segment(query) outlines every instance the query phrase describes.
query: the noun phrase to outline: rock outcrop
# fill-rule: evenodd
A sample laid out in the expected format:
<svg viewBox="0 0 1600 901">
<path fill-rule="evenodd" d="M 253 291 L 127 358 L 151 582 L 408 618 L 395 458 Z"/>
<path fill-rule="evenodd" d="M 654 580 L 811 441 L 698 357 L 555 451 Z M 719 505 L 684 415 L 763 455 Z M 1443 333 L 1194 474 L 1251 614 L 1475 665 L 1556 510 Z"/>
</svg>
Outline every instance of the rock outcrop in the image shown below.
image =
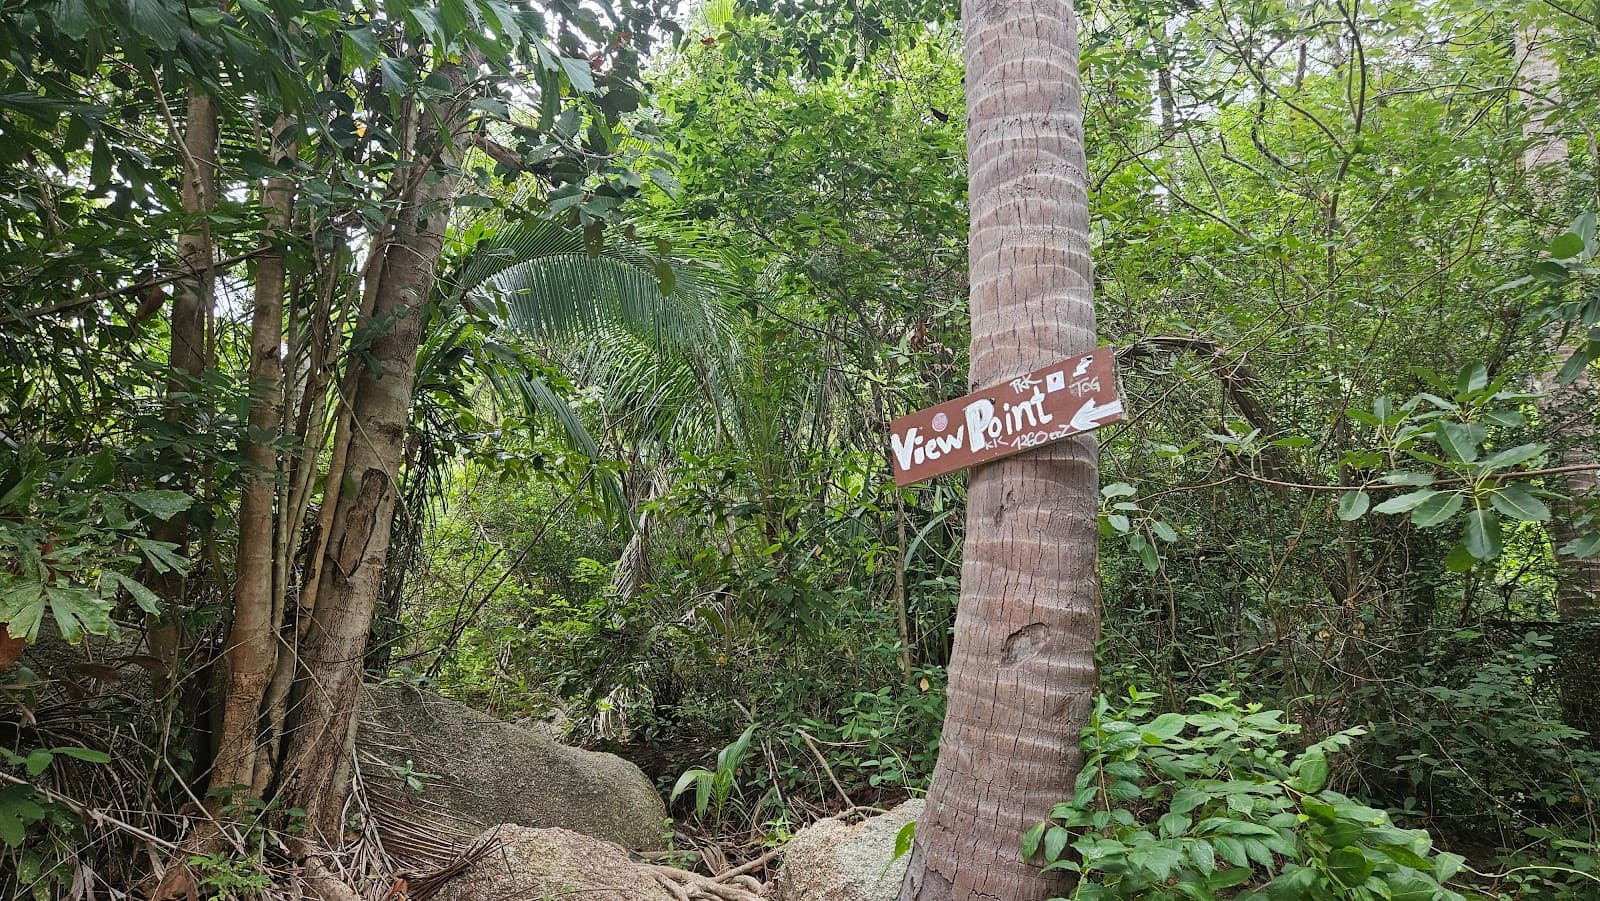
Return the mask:
<svg viewBox="0 0 1600 901">
<path fill-rule="evenodd" d="M 463 839 L 500 824 L 569 830 L 632 849 L 663 848 L 665 807 L 653 784 L 636 766 L 615 755 L 583 750 L 558 743 L 549 734 L 522 728 L 433 693 L 398 684 L 377 684 L 364 689 L 358 740 L 365 778 L 379 804 L 380 815 L 442 824 Z M 423 782 L 421 793 L 406 784 L 408 775 Z"/>
<path fill-rule="evenodd" d="M 501 826 L 488 830 L 480 840 L 490 842 L 490 849 L 467 869 L 449 879 L 434 896 L 435 901 L 542 901 L 546 899 L 585 899 L 589 901 L 675 901 L 648 872 L 636 866 L 619 847 L 564 829 L 534 829 L 517 826 Z"/>
<path fill-rule="evenodd" d="M 920 817 L 925 803 L 920 798 L 903 803 L 887 813 L 852 825 L 839 818 L 824 819 L 801 830 L 785 848 L 782 864 L 767 894 L 774 901 L 895 901 L 910 855 L 894 860 L 896 838 L 905 825 Z"/>
</svg>

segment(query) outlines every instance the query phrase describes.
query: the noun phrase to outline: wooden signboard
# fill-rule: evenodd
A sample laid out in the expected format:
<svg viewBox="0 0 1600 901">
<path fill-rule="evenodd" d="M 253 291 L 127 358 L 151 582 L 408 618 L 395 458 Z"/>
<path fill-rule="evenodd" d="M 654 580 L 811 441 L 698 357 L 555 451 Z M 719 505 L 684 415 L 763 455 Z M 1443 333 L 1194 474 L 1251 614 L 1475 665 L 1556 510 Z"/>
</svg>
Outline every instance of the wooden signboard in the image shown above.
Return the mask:
<svg viewBox="0 0 1600 901">
<path fill-rule="evenodd" d="M 894 420 L 890 430 L 890 456 L 897 486 L 902 486 L 1003 457 L 1087 431 L 1124 418 L 1123 406 L 1117 392 L 1113 349 L 1107 345 L 1004 383 Z"/>
</svg>

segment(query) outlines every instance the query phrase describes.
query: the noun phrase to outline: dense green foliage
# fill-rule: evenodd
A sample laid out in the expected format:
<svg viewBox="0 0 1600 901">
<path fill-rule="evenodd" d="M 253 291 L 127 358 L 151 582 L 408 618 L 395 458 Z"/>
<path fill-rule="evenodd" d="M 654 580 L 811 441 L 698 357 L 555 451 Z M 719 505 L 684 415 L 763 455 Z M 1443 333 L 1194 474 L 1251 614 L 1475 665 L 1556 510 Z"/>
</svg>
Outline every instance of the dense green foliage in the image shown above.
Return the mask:
<svg viewBox="0 0 1600 901">
<path fill-rule="evenodd" d="M 0 23 L 0 624 L 29 641 L 181 628 L 183 651 L 149 666 L 163 699 L 114 708 L 55 707 L 24 661 L 0 689 L 0 891 L 64 892 L 85 833 L 78 793 L 170 838 L 208 769 L 206 688 L 230 622 L 247 442 L 276 447 L 288 606 L 316 555 L 307 525 L 347 486 L 328 476 L 342 387 L 394 323 L 363 317 L 366 250 L 392 219 L 415 113 L 447 102 L 435 69 L 476 53 L 470 145 L 423 331 L 390 550 L 366 661 L 369 677 L 413 680 L 508 718 L 544 717 L 573 742 L 625 752 L 672 794 L 678 825 L 739 846 L 774 844 L 820 813 L 890 805 L 925 788 L 936 757 L 961 571 L 965 475 L 896 489 L 886 465 L 886 422 L 968 390 L 964 99 L 955 9 L 939 3 L 707 2 L 669 18 L 653 5 L 257 3 L 218 6 L 41 1 L 11 4 Z M 1594 897 L 1600 797 L 1600 620 L 1571 615 L 1572 561 L 1600 553 L 1600 510 L 1567 479 L 1595 464 L 1600 313 L 1600 25 L 1591 9 L 1525 2 L 1155 3 L 1080 3 L 1095 272 L 1103 341 L 1116 346 L 1129 420 L 1101 431 L 1101 677 L 1105 700 L 1084 739 L 1090 767 L 1026 850 L 1083 876 L 1076 897 Z M 296 184 L 288 260 L 286 424 L 265 437 L 250 430 L 250 288 L 263 252 L 262 179 Z M 194 275 L 177 264 L 176 236 L 204 231 L 219 258 L 203 372 L 173 372 L 166 295 Z M 194 89 L 216 95 L 223 128 L 215 208 L 184 212 L 183 102 Z M 262 814 L 253 851 L 197 864 L 218 896 L 255 886 L 283 820 Z M 129 844 L 104 843 L 112 874 L 137 878 Z M 1565 153 L 1527 164 L 1559 136 Z"/>
</svg>

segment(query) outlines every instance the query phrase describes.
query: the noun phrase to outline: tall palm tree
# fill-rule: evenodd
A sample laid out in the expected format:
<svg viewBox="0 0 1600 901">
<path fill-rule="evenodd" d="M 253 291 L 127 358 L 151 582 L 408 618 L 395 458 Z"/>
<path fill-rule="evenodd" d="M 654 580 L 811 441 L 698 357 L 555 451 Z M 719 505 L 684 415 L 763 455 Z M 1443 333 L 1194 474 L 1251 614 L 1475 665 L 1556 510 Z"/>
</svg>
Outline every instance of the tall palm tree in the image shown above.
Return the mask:
<svg viewBox="0 0 1600 901">
<path fill-rule="evenodd" d="M 1020 836 L 1069 793 L 1081 761 L 1076 744 L 1097 684 L 1094 649 L 1098 628 L 1096 501 L 1098 456 L 1093 438 L 1085 435 L 980 467 L 971 474 L 960 601 L 939 759 L 901 893 L 901 901 L 1031 901 L 1056 896 L 1064 886 L 1058 873 L 1043 874 L 1020 856 Z M 1072 0 L 964 0 L 963 10 L 968 126 L 972 338 L 970 380 L 974 386 L 999 383 L 1095 346 L 1095 330 L 1076 28 Z"/>
</svg>

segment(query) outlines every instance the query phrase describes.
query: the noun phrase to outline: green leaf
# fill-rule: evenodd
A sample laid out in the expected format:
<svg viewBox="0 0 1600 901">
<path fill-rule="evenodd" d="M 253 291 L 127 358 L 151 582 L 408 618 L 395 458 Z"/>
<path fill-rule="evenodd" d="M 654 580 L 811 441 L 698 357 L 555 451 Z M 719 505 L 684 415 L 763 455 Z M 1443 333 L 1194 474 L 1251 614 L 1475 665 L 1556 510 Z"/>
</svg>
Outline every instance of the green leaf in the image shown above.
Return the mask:
<svg viewBox="0 0 1600 901">
<path fill-rule="evenodd" d="M 1321 790 L 1326 783 L 1329 773 L 1329 766 L 1325 756 L 1320 754 L 1312 754 L 1300 758 L 1296 763 L 1296 775 L 1289 781 L 1289 785 L 1296 790 L 1306 794 L 1311 794 Z"/>
<path fill-rule="evenodd" d="M 1549 250 L 1551 257 L 1562 260 L 1575 259 L 1583 253 L 1585 246 L 1584 240 L 1580 235 L 1570 232 L 1558 236 L 1551 244 Z"/>
<path fill-rule="evenodd" d="M 1072 836 L 1072 831 L 1060 826 L 1052 826 L 1046 831 L 1043 841 L 1043 848 L 1044 856 L 1047 861 L 1055 861 L 1061 859 L 1064 851 Z"/>
<path fill-rule="evenodd" d="M 1182 731 L 1186 722 L 1183 715 L 1175 713 L 1166 713 L 1158 717 L 1141 731 L 1141 738 L 1145 744 L 1155 745 L 1161 744 L 1178 736 Z"/>
<path fill-rule="evenodd" d="M 1192 824 L 1191 818 L 1183 814 L 1168 812 L 1158 819 L 1158 827 L 1163 837 L 1171 838 L 1183 836 L 1189 829 Z"/>
<path fill-rule="evenodd" d="M 1559 550 L 1560 554 L 1571 557 L 1588 557 L 1600 552 L 1600 530 L 1580 537 L 1573 539 L 1562 546 Z"/>
<path fill-rule="evenodd" d="M 1488 472 L 1517 465 L 1541 456 L 1547 449 L 1547 445 L 1539 444 L 1525 444 L 1494 453 L 1478 463 L 1481 471 Z"/>
<path fill-rule="evenodd" d="M 1370 507 L 1370 497 L 1366 491 L 1356 490 L 1347 492 L 1342 495 L 1338 505 L 1338 518 L 1343 521 L 1354 521 L 1364 515 Z"/>
<path fill-rule="evenodd" d="M 1408 471 L 1395 471 L 1382 476 L 1380 480 L 1387 484 L 1421 487 L 1432 485 L 1436 479 L 1432 474 Z"/>
<path fill-rule="evenodd" d="M 343 50 L 346 56 L 358 63 L 361 68 L 370 68 L 373 62 L 378 59 L 381 52 L 377 39 L 370 25 L 363 26 L 346 30 L 343 35 Z"/>
<path fill-rule="evenodd" d="M 25 761 L 25 768 L 29 776 L 38 776 L 46 770 L 53 760 L 53 755 L 49 751 L 42 749 L 35 749 L 28 754 Z"/>
<path fill-rule="evenodd" d="M 1181 864 L 1183 857 L 1182 853 L 1176 849 L 1163 844 L 1150 844 L 1134 848 L 1128 855 L 1129 864 L 1146 871 L 1157 881 L 1165 881 L 1176 867 Z"/>
<path fill-rule="evenodd" d="M 894 852 L 891 863 L 907 854 L 913 846 L 917 821 L 913 820 L 904 825 L 898 832 L 896 836 Z"/>
<path fill-rule="evenodd" d="M 1209 875 L 1216 870 L 1216 859 L 1215 852 L 1211 844 L 1203 839 L 1196 839 L 1188 844 L 1189 855 L 1197 870 L 1204 875 Z"/>
<path fill-rule="evenodd" d="M 134 506 L 147 512 L 164 521 L 189 508 L 194 501 L 187 493 L 171 490 L 147 490 L 143 491 L 121 493 L 122 497 Z"/>
<path fill-rule="evenodd" d="M 1237 839 L 1227 836 L 1217 836 L 1210 839 L 1218 855 L 1231 864 L 1237 867 L 1246 868 L 1250 867 L 1249 857 L 1242 843 Z"/>
<path fill-rule="evenodd" d="M 167 542 L 161 542 L 135 536 L 131 540 L 142 552 L 145 558 L 157 572 L 163 573 L 168 571 L 187 572 L 188 562 L 182 557 L 174 553 L 177 545 Z"/>
<path fill-rule="evenodd" d="M 1040 847 L 1044 834 L 1051 824 L 1047 822 L 1038 822 L 1024 833 L 1021 844 L 1021 854 L 1024 860 L 1032 859 Z"/>
<path fill-rule="evenodd" d="M 590 63 L 587 59 L 563 57 L 559 59 L 561 68 L 574 90 L 588 95 L 595 91 L 595 84 L 593 78 L 593 70 Z"/>
<path fill-rule="evenodd" d="M 1477 564 L 1473 556 L 1468 550 L 1464 542 L 1458 541 L 1446 557 L 1444 562 L 1448 571 L 1456 573 L 1464 573 L 1469 571 Z"/>
<path fill-rule="evenodd" d="M 1176 790 L 1168 807 L 1172 813 L 1187 814 L 1206 801 L 1207 795 L 1192 788 L 1186 787 Z"/>
<path fill-rule="evenodd" d="M 1374 508 L 1375 512 L 1383 514 L 1399 514 L 1413 510 L 1439 493 L 1432 489 L 1424 489 L 1393 497 L 1379 504 Z"/>
<path fill-rule="evenodd" d="M 1488 561 L 1498 558 L 1502 550 L 1501 528 L 1499 518 L 1493 510 L 1477 509 L 1469 512 L 1463 536 L 1463 541 L 1469 553 L 1479 561 Z"/>
<path fill-rule="evenodd" d="M 1464 503 L 1464 496 L 1458 492 L 1438 493 L 1418 506 L 1411 514 L 1413 523 L 1420 528 L 1429 528 L 1440 524 L 1450 519 L 1460 510 Z"/>
<path fill-rule="evenodd" d="M 1458 378 L 1457 388 L 1460 395 L 1481 390 L 1487 386 L 1488 380 L 1486 365 L 1481 362 L 1474 362 L 1464 367 Z"/>
<path fill-rule="evenodd" d="M 1494 509 L 1512 519 L 1520 521 L 1547 521 L 1551 514 L 1545 504 L 1517 484 L 1504 486 L 1492 494 L 1490 500 Z"/>
<path fill-rule="evenodd" d="M 77 586 L 58 587 L 53 586 L 46 588 L 46 595 L 51 613 L 63 638 L 70 644 L 75 644 L 86 634 L 103 635 L 111 630 L 110 614 L 110 604 L 95 593 Z"/>
<path fill-rule="evenodd" d="M 1477 442 L 1469 429 L 1463 424 L 1442 420 L 1434 425 L 1434 438 L 1449 459 L 1455 462 L 1474 462 L 1478 456 Z"/>
<path fill-rule="evenodd" d="M 53 754 L 70 757 L 82 761 L 99 764 L 110 764 L 111 758 L 108 753 L 87 748 L 70 746 L 50 749 Z"/>
</svg>

